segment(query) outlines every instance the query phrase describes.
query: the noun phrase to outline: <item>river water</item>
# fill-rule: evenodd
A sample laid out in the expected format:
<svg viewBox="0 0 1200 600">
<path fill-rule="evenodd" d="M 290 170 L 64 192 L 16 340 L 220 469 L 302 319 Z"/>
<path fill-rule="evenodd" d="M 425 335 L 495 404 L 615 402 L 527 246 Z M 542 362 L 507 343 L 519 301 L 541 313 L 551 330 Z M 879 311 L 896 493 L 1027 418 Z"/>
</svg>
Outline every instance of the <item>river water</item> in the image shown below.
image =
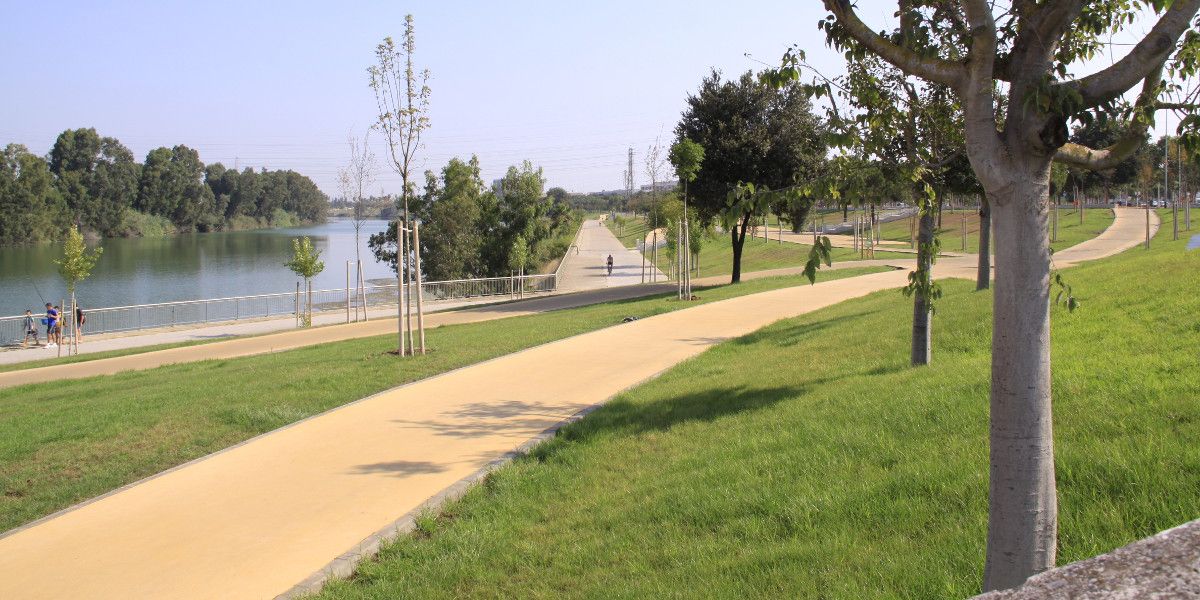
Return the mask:
<svg viewBox="0 0 1200 600">
<path fill-rule="evenodd" d="M 302 228 L 190 234 L 158 238 L 105 239 L 101 243 L 105 249 L 90 278 L 80 284 L 76 293 L 82 308 L 92 308 L 294 291 L 298 277 L 282 264 L 290 258 L 292 239 L 309 235 L 325 263 L 325 269 L 314 281 L 314 289 L 345 287 L 345 261 L 355 259 L 354 224 L 349 220 L 331 220 L 325 224 Z M 57 304 L 67 293 L 53 261 L 61 255 L 61 244 L 37 245 L 0 247 L 0 317 L 20 314 L 27 308 L 39 314 L 48 300 Z M 371 279 L 394 277 L 388 265 L 376 262 L 365 244 L 369 234 L 384 230 L 386 221 L 374 220 L 365 222 L 361 236 L 364 274 Z"/>
</svg>

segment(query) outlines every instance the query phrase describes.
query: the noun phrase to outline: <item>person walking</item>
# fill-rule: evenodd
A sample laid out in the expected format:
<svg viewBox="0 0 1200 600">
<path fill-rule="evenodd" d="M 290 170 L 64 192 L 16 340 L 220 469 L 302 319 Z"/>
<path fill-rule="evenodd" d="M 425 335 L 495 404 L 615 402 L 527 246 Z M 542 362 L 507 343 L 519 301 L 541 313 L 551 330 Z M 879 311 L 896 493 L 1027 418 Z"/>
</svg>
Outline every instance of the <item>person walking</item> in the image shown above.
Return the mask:
<svg viewBox="0 0 1200 600">
<path fill-rule="evenodd" d="M 32 337 L 34 346 L 36 347 L 39 339 L 37 329 L 30 309 L 26 309 L 23 321 L 23 327 L 25 331 L 24 338 L 22 344 L 22 348 L 27 348 L 30 337 Z"/>
<path fill-rule="evenodd" d="M 47 337 L 47 341 L 45 347 L 55 347 L 55 335 L 59 314 L 55 309 L 51 303 L 46 303 L 46 315 L 44 321 L 46 325 Z"/>
<path fill-rule="evenodd" d="M 614 261 L 612 254 L 608 255 L 606 263 L 607 267 L 607 273 L 610 277 L 613 269 Z"/>
<path fill-rule="evenodd" d="M 86 321 L 86 316 L 83 310 L 77 304 L 75 311 L 75 327 L 74 334 L 76 337 L 76 343 L 81 343 L 83 340 L 83 327 Z"/>
</svg>

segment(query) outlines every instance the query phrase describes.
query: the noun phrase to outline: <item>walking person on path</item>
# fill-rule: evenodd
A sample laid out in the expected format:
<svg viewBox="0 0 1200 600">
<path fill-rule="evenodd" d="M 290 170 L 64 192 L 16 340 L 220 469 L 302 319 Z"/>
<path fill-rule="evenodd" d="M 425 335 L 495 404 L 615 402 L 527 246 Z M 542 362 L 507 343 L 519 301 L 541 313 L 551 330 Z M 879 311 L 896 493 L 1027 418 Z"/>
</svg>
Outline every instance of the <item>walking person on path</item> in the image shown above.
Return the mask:
<svg viewBox="0 0 1200 600">
<path fill-rule="evenodd" d="M 614 261 L 613 257 L 610 253 L 607 258 L 607 263 L 606 261 L 607 269 L 607 273 L 610 277 L 613 269 Z"/>
<path fill-rule="evenodd" d="M 47 342 L 45 347 L 55 347 L 55 333 L 58 322 L 59 312 L 55 309 L 51 303 L 46 303 L 46 316 L 44 320 L 47 330 Z"/>
<path fill-rule="evenodd" d="M 83 326 L 86 321 L 86 316 L 83 310 L 77 304 L 75 311 L 75 334 L 77 343 L 81 343 L 83 340 Z"/>
<path fill-rule="evenodd" d="M 25 331 L 24 335 L 24 339 L 22 343 L 22 348 L 28 347 L 28 343 L 31 336 L 35 347 L 38 343 L 38 333 L 32 315 L 31 310 L 27 309 L 24 316 L 23 323 L 23 327 Z"/>
</svg>

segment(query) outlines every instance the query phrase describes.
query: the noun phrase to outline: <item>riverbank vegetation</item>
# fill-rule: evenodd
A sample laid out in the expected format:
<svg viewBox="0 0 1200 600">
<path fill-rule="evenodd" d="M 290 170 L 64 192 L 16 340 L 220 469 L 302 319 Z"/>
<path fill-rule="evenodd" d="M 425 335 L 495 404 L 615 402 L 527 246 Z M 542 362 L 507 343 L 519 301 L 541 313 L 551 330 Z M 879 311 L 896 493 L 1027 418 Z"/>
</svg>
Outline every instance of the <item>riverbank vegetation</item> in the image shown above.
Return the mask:
<svg viewBox="0 0 1200 600">
<path fill-rule="evenodd" d="M 618 397 L 470 490 L 464 498 L 418 520 L 418 531 L 385 548 L 379 558 L 361 565 L 354 579 L 330 584 L 322 598 L 456 597 L 659 597 L 702 588 L 709 597 L 960 598 L 977 594 L 981 586 L 987 516 L 989 344 L 992 296 L 966 281 L 947 280 L 937 314 L 937 370 L 909 368 L 911 306 L 888 290 L 781 322 L 713 349 Z M 1068 270 L 1083 306 L 1072 313 L 1056 305 L 1053 328 L 1056 454 L 1061 512 L 1059 564 L 1087 558 L 1195 518 L 1200 512 L 1200 406 L 1192 400 L 1200 384 L 1193 351 L 1200 339 L 1193 317 L 1200 309 L 1200 252 L 1188 252 L 1160 232 L 1151 251 L 1134 248 L 1121 255 Z"/>
<path fill-rule="evenodd" d="M 218 163 L 204 165 L 197 151 L 183 145 L 151 149 L 141 164 L 117 138 L 101 137 L 92 127 L 63 131 L 46 157 L 35 155 L 24 146 L 10 143 L 0 155 L 0 244 L 58 240 L 73 224 L 92 237 L 158 236 L 181 232 L 247 229 L 324 222 L 329 200 L 309 178 L 290 170 L 256 171 L 248 167 L 239 172 Z"/>
<path fill-rule="evenodd" d="M 394 349 L 395 333 L 320 345 L 272 354 L 174 365 L 107 376 L 0 389 L 0 532 L 179 464 L 318 413 L 398 385 L 558 339 L 618 324 L 626 316 L 646 317 L 695 305 L 674 300 L 673 293 L 532 315 L 429 329 L 426 336 L 433 352 L 399 361 L 387 351 Z M 796 285 L 797 277 L 752 280 L 741 285 L 697 289 L 700 303 Z M 821 272 L 821 281 L 849 277 L 884 269 L 855 269 Z"/>
</svg>

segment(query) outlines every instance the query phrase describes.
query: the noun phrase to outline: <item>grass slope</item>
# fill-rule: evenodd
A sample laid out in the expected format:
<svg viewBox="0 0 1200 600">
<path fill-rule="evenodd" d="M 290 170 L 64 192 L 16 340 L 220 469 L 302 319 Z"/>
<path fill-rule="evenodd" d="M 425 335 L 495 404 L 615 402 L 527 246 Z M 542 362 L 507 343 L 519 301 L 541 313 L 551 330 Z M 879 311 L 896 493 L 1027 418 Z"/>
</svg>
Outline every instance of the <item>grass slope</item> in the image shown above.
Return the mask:
<svg viewBox="0 0 1200 600">
<path fill-rule="evenodd" d="M 419 531 L 389 546 L 351 581 L 334 582 L 323 598 L 455 597 L 715 597 L 918 598 L 971 596 L 980 589 L 986 525 L 990 294 L 973 292 L 969 281 L 948 281 L 934 321 L 934 365 L 918 369 L 908 367 L 910 304 L 891 290 L 776 324 L 714 349 L 615 399 L 476 487 L 442 514 L 421 519 Z M 1200 342 L 1200 251 L 1185 253 L 1167 234 L 1149 252 L 1139 249 L 1064 272 L 1084 304 L 1073 314 L 1053 308 L 1053 380 L 1060 508 L 1060 563 L 1083 559 L 1200 516 L 1200 377 L 1194 357 Z"/>
<path fill-rule="evenodd" d="M 201 340 L 193 340 L 106 351 L 69 356 L 55 357 L 0 365 L 0 372 L 23 370 L 57 365 L 77 363 L 168 349 L 226 341 L 233 338 L 234 336 Z"/>
<path fill-rule="evenodd" d="M 638 242 L 643 239 L 649 231 L 649 227 L 644 217 L 631 217 L 626 215 L 624 216 L 618 216 L 620 223 L 616 220 L 610 219 L 605 219 L 604 224 L 623 245 L 627 248 L 636 248 Z"/>
<path fill-rule="evenodd" d="M 748 235 L 743 247 L 742 260 L 742 273 L 788 267 L 803 267 L 807 261 L 812 246 L 785 242 L 781 243 L 777 240 L 750 239 Z M 697 263 L 699 267 L 699 277 L 717 275 L 729 275 L 732 271 L 732 242 L 727 235 L 714 235 L 706 238 L 703 242 Z M 860 260 L 860 254 L 853 249 L 843 248 L 834 248 L 831 252 L 834 263 Z M 874 259 L 888 259 L 911 260 L 914 255 L 881 251 L 876 250 Z M 666 273 L 672 262 L 665 249 L 660 249 L 658 265 Z"/>
<path fill-rule="evenodd" d="M 802 267 L 807 261 L 811 246 L 791 243 L 758 239 L 751 239 L 748 235 L 743 248 L 742 273 L 788 267 Z M 698 262 L 699 268 L 699 277 L 717 275 L 729 275 L 732 271 L 732 243 L 728 235 L 718 234 L 704 237 Z M 633 248 L 638 240 L 643 239 L 648 231 L 644 219 L 631 219 L 621 227 L 606 219 L 606 225 L 626 247 Z M 831 255 L 835 262 L 860 260 L 859 253 L 851 249 L 835 248 Z M 672 262 L 664 248 L 659 248 L 659 269 L 666 273 Z M 876 251 L 874 259 L 911 259 L 912 255 Z"/>
<path fill-rule="evenodd" d="M 426 332 L 431 354 L 402 360 L 385 353 L 394 347 L 394 334 L 337 342 L 266 355 L 174 365 L 102 377 L 23 386 L 0 390 L 0 532 L 160 471 L 328 409 L 401 384 L 558 339 L 616 324 L 626 315 L 644 317 L 692 306 L 665 295 L 479 323 L 436 328 Z M 762 279 L 742 284 L 698 290 L 701 303 L 802 283 L 798 277 Z M 835 279 L 883 269 L 822 272 L 821 279 Z"/>
<path fill-rule="evenodd" d="M 1092 238 L 1107 229 L 1114 219 L 1111 209 L 1098 207 L 1087 207 L 1084 211 L 1084 221 L 1080 224 L 1078 213 L 1075 209 L 1060 209 L 1058 237 L 1050 246 L 1055 250 L 1061 250 Z M 979 219 L 977 210 L 954 210 L 946 209 L 943 214 L 942 225 L 937 231 L 943 252 L 962 252 L 962 239 L 964 215 L 967 234 L 966 253 L 977 253 L 979 244 Z M 883 223 L 881 237 L 885 240 L 910 242 L 911 218 Z"/>
</svg>

